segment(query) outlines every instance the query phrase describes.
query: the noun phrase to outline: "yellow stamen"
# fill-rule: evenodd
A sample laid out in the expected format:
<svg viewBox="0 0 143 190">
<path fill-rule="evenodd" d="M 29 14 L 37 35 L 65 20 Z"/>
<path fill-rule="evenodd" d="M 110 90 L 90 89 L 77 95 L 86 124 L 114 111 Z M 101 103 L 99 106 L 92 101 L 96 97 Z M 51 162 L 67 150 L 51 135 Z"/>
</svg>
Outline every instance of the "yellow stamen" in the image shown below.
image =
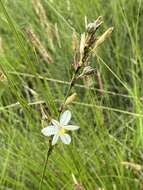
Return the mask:
<svg viewBox="0 0 143 190">
<path fill-rule="evenodd" d="M 62 127 L 59 131 L 59 135 L 64 135 L 65 133 L 65 129 L 63 128 Z"/>
</svg>

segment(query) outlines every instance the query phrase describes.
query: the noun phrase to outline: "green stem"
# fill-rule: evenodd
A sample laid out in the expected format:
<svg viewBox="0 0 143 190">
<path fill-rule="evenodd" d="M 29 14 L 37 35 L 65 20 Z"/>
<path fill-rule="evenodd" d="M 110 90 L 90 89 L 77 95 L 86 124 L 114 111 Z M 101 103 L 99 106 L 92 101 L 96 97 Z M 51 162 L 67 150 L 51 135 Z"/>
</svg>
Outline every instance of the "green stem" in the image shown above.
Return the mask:
<svg viewBox="0 0 143 190">
<path fill-rule="evenodd" d="M 63 104 L 64 104 L 66 100 L 69 95 L 71 90 L 75 83 L 76 79 L 76 77 L 81 67 L 78 67 L 73 75 L 71 80 L 70 83 L 69 87 L 66 94 Z"/>
<path fill-rule="evenodd" d="M 39 190 L 42 190 L 43 181 L 44 179 L 45 173 L 49 158 L 52 153 L 53 147 L 55 146 L 52 146 L 51 141 L 50 139 L 49 143 L 49 147 L 45 161 L 45 162 L 41 178 L 39 188 Z M 80 67 L 78 67 L 74 74 L 73 75 L 73 76 L 70 83 L 69 90 L 68 88 L 64 101 L 64 104 L 66 100 L 69 95 L 71 90 L 74 85 L 76 80 L 76 76 L 78 73 L 80 69 Z M 62 112 L 62 111 L 63 110 L 59 111 Z"/>
<path fill-rule="evenodd" d="M 49 149 L 48 147 L 47 155 L 45 161 L 43 170 L 40 182 L 39 189 L 40 190 L 42 190 L 42 187 L 45 174 L 46 169 L 50 155 L 52 154 L 53 147 L 49 141 Z"/>
</svg>

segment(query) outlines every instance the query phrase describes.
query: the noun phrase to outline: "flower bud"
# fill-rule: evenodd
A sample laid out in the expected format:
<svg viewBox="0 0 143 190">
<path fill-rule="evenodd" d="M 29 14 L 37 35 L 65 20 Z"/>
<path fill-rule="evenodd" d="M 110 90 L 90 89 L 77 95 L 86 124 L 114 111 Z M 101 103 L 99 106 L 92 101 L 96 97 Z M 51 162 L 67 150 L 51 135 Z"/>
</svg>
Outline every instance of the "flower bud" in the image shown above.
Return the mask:
<svg viewBox="0 0 143 190">
<path fill-rule="evenodd" d="M 87 32 L 91 34 L 92 33 L 96 30 L 96 23 L 94 21 L 93 23 L 89 23 L 87 26 Z"/>
<path fill-rule="evenodd" d="M 94 33 L 99 26 L 103 23 L 102 18 L 101 16 L 97 18 L 93 23 L 89 23 L 87 26 L 87 33 L 90 33 L 88 34 Z"/>
<path fill-rule="evenodd" d="M 95 69 L 90 66 L 86 66 L 83 70 L 80 76 L 84 76 L 87 75 L 85 76 L 93 74 L 95 71 Z"/>
<path fill-rule="evenodd" d="M 73 93 L 72 95 L 67 98 L 64 105 L 68 105 L 72 103 L 76 98 L 77 97 L 77 93 Z"/>
<path fill-rule="evenodd" d="M 90 66 L 86 66 L 83 71 L 84 75 L 90 75 L 94 73 L 95 71 L 95 69 Z"/>
</svg>

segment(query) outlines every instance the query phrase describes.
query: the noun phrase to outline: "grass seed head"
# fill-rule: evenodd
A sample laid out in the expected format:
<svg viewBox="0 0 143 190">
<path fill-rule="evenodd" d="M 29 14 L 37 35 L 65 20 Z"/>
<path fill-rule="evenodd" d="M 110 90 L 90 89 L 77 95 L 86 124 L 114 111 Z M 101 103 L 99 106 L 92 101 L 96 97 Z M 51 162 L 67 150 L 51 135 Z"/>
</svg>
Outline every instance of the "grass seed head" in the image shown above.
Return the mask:
<svg viewBox="0 0 143 190">
<path fill-rule="evenodd" d="M 121 164 L 128 168 L 132 169 L 136 171 L 141 171 L 143 168 L 142 166 L 138 164 L 125 161 L 124 161 L 122 162 L 121 163 Z"/>
<path fill-rule="evenodd" d="M 29 40 L 34 47 L 40 55 L 44 60 L 45 62 L 49 63 L 53 63 L 53 60 L 51 56 L 47 51 L 37 36 L 33 31 L 33 30 L 28 28 L 27 30 L 26 28 L 26 33 L 28 37 Z"/>
</svg>

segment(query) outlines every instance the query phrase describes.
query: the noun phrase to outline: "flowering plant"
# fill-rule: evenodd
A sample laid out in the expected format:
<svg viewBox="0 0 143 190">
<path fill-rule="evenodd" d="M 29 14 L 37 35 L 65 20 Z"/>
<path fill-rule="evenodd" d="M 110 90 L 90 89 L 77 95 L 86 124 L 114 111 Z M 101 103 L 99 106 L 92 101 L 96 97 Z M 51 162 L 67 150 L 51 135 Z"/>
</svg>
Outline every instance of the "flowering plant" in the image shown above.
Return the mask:
<svg viewBox="0 0 143 190">
<path fill-rule="evenodd" d="M 61 141 L 65 144 L 70 144 L 71 140 L 71 139 L 70 135 L 66 133 L 66 130 L 71 130 L 71 131 L 79 129 L 79 127 L 74 125 L 68 125 L 69 122 L 71 118 L 71 112 L 68 110 L 66 110 L 60 117 L 60 121 L 59 121 L 52 119 L 51 122 L 53 124 L 46 127 L 41 130 L 42 134 L 46 136 L 53 136 L 52 143 L 52 145 L 55 145 L 57 142 L 60 136 Z"/>
</svg>

